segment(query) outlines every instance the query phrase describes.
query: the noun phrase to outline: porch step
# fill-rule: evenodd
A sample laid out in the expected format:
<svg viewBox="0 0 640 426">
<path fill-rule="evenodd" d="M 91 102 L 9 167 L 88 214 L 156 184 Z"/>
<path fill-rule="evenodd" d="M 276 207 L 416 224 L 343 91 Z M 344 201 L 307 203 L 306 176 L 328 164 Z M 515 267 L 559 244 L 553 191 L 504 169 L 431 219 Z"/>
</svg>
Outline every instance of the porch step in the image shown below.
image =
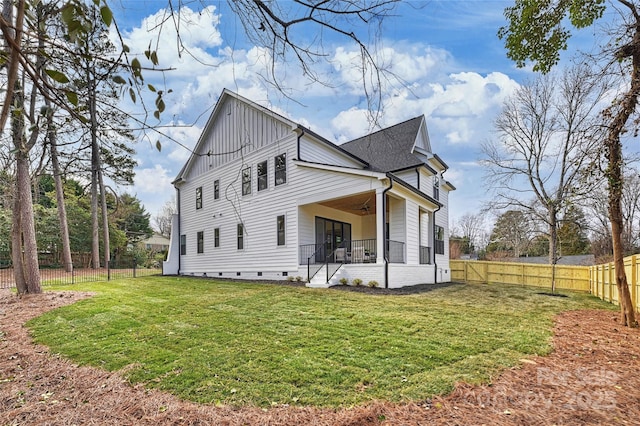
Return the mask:
<svg viewBox="0 0 640 426">
<path fill-rule="evenodd" d="M 342 276 L 343 270 L 343 266 L 336 264 L 330 264 L 322 266 L 311 280 L 310 282 L 306 284 L 306 287 L 315 288 L 327 288 L 331 286 L 339 284 L 339 281 Z M 327 266 L 329 269 L 329 276 L 337 267 L 338 269 L 333 275 L 328 282 L 326 281 L 327 273 Z"/>
</svg>

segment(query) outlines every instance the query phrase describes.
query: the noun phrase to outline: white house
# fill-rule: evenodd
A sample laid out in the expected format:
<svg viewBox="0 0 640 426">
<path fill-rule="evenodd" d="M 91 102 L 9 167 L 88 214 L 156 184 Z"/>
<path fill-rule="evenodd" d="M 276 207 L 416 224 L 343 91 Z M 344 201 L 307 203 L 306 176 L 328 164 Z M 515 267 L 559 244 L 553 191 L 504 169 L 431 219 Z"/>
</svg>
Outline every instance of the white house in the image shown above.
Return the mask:
<svg viewBox="0 0 640 426">
<path fill-rule="evenodd" d="M 361 279 L 364 284 L 375 279 L 380 287 L 395 288 L 410 285 L 450 281 L 448 249 L 448 193 L 456 188 L 442 177 L 447 168 L 445 162 L 432 152 L 424 115 L 338 146 L 306 128 L 228 90 L 224 90 L 191 156 L 175 179 L 178 213 L 173 218 L 169 255 L 164 264 L 164 274 L 275 280 L 299 276 L 308 281 L 307 286 L 325 287 L 339 283 L 340 278 Z"/>
</svg>

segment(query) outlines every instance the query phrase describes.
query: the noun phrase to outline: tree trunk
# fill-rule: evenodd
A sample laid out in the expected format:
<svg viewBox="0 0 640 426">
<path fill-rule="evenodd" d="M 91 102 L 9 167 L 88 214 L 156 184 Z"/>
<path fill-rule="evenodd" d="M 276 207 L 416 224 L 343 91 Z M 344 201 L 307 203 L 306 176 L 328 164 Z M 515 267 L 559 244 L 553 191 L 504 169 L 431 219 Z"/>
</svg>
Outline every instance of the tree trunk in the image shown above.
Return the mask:
<svg viewBox="0 0 640 426">
<path fill-rule="evenodd" d="M 92 239 L 91 262 L 92 268 L 96 269 L 100 267 L 99 244 L 99 231 L 98 208 L 98 192 L 97 171 L 94 167 L 94 162 L 92 158 L 91 188 L 91 211 L 92 233 Z"/>
<path fill-rule="evenodd" d="M 28 292 L 23 270 L 22 245 L 21 225 L 20 216 L 18 213 L 20 210 L 20 205 L 19 194 L 17 190 L 17 181 L 13 183 L 15 187 L 14 192 L 12 219 L 12 260 L 15 284 L 18 294 L 24 294 Z"/>
<path fill-rule="evenodd" d="M 101 199 L 102 218 L 103 228 L 103 247 L 104 253 L 103 253 L 105 265 L 106 267 L 110 261 L 110 247 L 109 230 L 108 215 L 106 199 L 106 194 L 105 187 L 103 179 L 103 174 L 101 168 L 102 163 L 98 157 L 99 165 L 98 174 Z"/>
<path fill-rule="evenodd" d="M 624 131 L 629 118 L 635 111 L 640 93 L 640 27 L 636 26 L 635 32 L 632 43 L 632 70 L 630 88 L 624 96 L 612 117 L 612 122 L 609 128 L 605 142 L 607 150 L 608 167 L 605 174 L 608 180 L 609 190 L 609 213 L 611 225 L 614 262 L 621 314 L 621 323 L 626 326 L 637 327 L 634 308 L 631 298 L 624 266 L 624 251 L 622 241 L 624 223 L 621 206 L 621 202 L 623 191 L 623 183 L 622 168 L 623 162 L 620 136 Z"/>
<path fill-rule="evenodd" d="M 45 83 L 42 88 L 45 104 L 47 108 L 47 139 L 50 146 L 50 151 L 52 170 L 55 186 L 58 217 L 62 247 L 62 261 L 65 272 L 72 272 L 73 268 L 73 260 L 72 260 L 66 208 L 64 197 L 64 189 L 58 156 L 57 145 L 57 137 L 53 121 L 53 112 L 47 84 L 48 80 L 47 74 L 43 72 L 41 77 Z M 45 68 L 41 65 L 45 60 L 42 54 L 45 50 L 44 39 L 45 41 L 45 34 L 39 33 L 39 43 L 38 62 L 41 68 Z M 38 16 L 43 20 L 43 5 L 38 3 L 37 10 Z M 39 27 L 39 31 L 43 32 L 45 28 Z"/>
<path fill-rule="evenodd" d="M 16 161 L 16 181 L 12 216 L 13 220 L 12 229 L 12 258 L 14 262 L 14 276 L 18 290 L 24 293 L 42 293 L 41 287 L 36 237 L 30 174 L 29 169 L 29 146 L 25 138 L 25 130 L 24 115 L 25 108 L 23 88 L 19 81 L 16 81 L 13 93 L 12 104 L 15 109 L 12 113 L 11 118 L 12 136 Z"/>
<path fill-rule="evenodd" d="M 31 181 L 29 171 L 29 161 L 27 153 L 16 152 L 17 165 L 16 169 L 17 179 L 17 196 L 19 201 L 16 204 L 19 210 L 14 212 L 14 218 L 17 213 L 20 219 L 20 224 L 19 231 L 21 235 L 21 241 L 22 245 L 17 247 L 22 253 L 22 273 L 26 287 L 26 292 L 33 294 L 42 292 L 41 286 L 36 237 L 33 205 L 31 191 Z"/>
<path fill-rule="evenodd" d="M 556 265 L 558 260 L 557 251 L 557 221 L 555 208 L 552 208 L 549 213 L 549 262 L 552 266 L 552 274 L 551 285 L 552 293 L 555 293 L 556 289 Z"/>
<path fill-rule="evenodd" d="M 72 272 L 73 268 L 73 263 L 71 251 L 67 216 L 64 195 L 64 190 L 59 162 L 58 158 L 56 136 L 53 130 L 50 127 L 49 132 L 50 153 L 51 157 L 53 173 L 55 185 L 57 206 L 58 216 L 63 249 L 63 253 L 62 253 L 64 268 L 66 272 Z"/>
<path fill-rule="evenodd" d="M 100 268 L 99 240 L 98 195 L 98 186 L 100 162 L 99 161 L 100 156 L 99 147 L 97 141 L 97 128 L 95 106 L 95 88 L 91 73 L 90 65 L 86 64 L 86 70 L 90 119 L 91 156 L 91 209 L 92 231 L 92 268 Z M 109 267 L 106 263 L 104 266 Z"/>
</svg>

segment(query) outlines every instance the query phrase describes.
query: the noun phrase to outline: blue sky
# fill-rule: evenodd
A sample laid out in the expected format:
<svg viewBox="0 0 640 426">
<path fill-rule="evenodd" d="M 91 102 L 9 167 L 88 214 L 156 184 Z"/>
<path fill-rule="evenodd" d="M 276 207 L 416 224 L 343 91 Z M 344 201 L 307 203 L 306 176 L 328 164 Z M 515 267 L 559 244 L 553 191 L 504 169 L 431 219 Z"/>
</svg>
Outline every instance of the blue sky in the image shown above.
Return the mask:
<svg viewBox="0 0 640 426">
<path fill-rule="evenodd" d="M 534 76 L 528 69 L 520 70 L 507 58 L 503 43 L 496 36 L 499 27 L 504 24 L 503 11 L 510 1 L 431 1 L 427 2 L 406 2 L 384 23 L 380 48 L 394 72 L 404 80 L 404 85 L 397 83 L 385 85 L 383 125 L 387 126 L 425 114 L 433 149 L 451 168 L 444 176 L 458 188 L 451 196 L 450 220 L 454 221 L 465 213 L 476 213 L 487 199 L 487 190 L 482 184 L 482 171 L 478 164 L 480 143 L 492 137 L 492 122 L 500 110 L 502 103 L 521 83 Z M 360 85 L 350 78 L 353 74 L 346 68 L 354 46 L 334 37 L 325 37 L 324 42 L 332 63 L 319 66 L 319 70 L 328 72 L 335 88 L 309 84 L 295 66 L 288 66 L 286 83 L 297 103 L 281 95 L 257 77 L 263 72 L 264 53 L 246 41 L 242 27 L 228 8 L 226 1 L 205 1 L 183 2 L 181 36 L 194 57 L 177 54 L 175 32 L 166 24 L 160 36 L 148 31 L 167 5 L 166 1 L 122 0 L 111 4 L 125 39 L 134 54 L 144 52 L 150 43 L 158 43 L 160 66 L 175 69 L 165 73 L 145 73 L 146 79 L 157 87 L 172 88 L 172 93 L 166 96 L 167 109 L 161 119 L 162 131 L 189 148 L 193 147 L 217 98 L 225 87 L 281 113 L 338 143 L 366 134 L 370 128 L 366 118 L 366 106 Z M 173 142 L 150 133 L 137 144 L 138 168 L 134 187 L 120 189 L 136 194 L 151 215 L 155 215 L 174 194 L 171 182 L 188 157 L 189 151 Z M 572 49 L 593 43 L 587 30 L 571 45 Z M 154 148 L 157 138 L 163 143 L 161 153 Z M 565 62 L 571 53 L 562 56 Z"/>
</svg>

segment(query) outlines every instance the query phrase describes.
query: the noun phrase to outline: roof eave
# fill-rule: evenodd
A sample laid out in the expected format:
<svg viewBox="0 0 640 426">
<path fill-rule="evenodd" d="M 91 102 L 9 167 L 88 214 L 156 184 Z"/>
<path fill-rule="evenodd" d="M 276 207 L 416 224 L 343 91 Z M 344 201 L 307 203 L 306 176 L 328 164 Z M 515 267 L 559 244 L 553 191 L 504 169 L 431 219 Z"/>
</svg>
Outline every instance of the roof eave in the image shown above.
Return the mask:
<svg viewBox="0 0 640 426">
<path fill-rule="evenodd" d="M 361 164 L 366 168 L 370 168 L 370 164 L 364 160 L 333 143 L 320 135 L 305 127 L 299 124 L 298 123 L 297 128 L 303 132 L 309 134 L 317 140 L 323 143 L 345 155 Z"/>
<path fill-rule="evenodd" d="M 385 174 L 389 179 L 399 184 L 422 198 L 439 207 L 443 207 L 444 205 L 430 196 L 409 184 L 398 177 L 389 172 Z"/>
</svg>

